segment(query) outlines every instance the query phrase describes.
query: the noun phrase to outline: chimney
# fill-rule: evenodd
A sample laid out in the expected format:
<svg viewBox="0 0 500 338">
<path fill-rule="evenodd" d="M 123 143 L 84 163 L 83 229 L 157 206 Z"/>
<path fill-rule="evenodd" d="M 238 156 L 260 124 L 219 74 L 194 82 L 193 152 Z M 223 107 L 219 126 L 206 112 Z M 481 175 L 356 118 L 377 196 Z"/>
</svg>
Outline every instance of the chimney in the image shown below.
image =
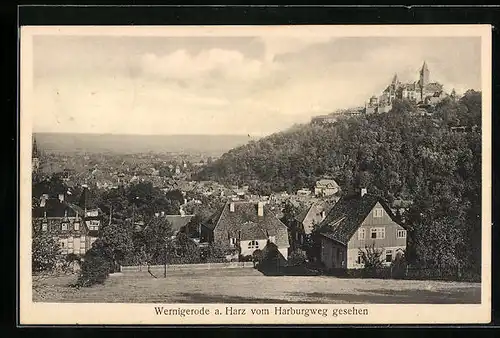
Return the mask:
<svg viewBox="0 0 500 338">
<path fill-rule="evenodd" d="M 165 212 L 163 211 L 161 211 L 161 216 L 164 216 L 165 214 Z"/>
<path fill-rule="evenodd" d="M 181 206 L 179 211 L 180 211 L 181 218 L 182 217 L 186 216 L 185 215 L 185 213 L 183 209 L 182 208 Z"/>
<path fill-rule="evenodd" d="M 64 202 L 64 194 L 59 194 L 58 196 L 60 203 Z"/>
<path fill-rule="evenodd" d="M 264 203 L 262 202 L 258 202 L 258 216 L 262 217 L 263 215 L 264 217 Z"/>
<path fill-rule="evenodd" d="M 235 211 L 235 207 L 234 202 L 231 202 L 230 205 L 230 212 L 234 212 Z"/>
<path fill-rule="evenodd" d="M 366 193 L 367 195 L 367 189 L 366 188 L 362 188 L 361 191 L 361 197 L 363 197 Z"/>
</svg>

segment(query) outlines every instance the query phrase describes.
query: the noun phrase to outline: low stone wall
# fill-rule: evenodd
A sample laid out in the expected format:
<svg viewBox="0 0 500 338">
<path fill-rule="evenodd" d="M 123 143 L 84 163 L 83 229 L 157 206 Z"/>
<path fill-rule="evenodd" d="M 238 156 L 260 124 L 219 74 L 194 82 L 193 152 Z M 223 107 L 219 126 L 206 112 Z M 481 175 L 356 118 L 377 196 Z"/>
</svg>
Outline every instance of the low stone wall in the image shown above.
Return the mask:
<svg viewBox="0 0 500 338">
<path fill-rule="evenodd" d="M 253 268 L 254 266 L 253 262 L 229 262 L 225 263 L 215 263 L 193 264 L 177 264 L 167 265 L 167 271 L 180 271 L 199 270 L 220 269 L 243 268 Z M 141 266 L 121 266 L 121 272 L 134 272 L 147 271 L 147 265 Z M 155 270 L 164 269 L 164 265 L 152 265 L 149 270 Z"/>
</svg>

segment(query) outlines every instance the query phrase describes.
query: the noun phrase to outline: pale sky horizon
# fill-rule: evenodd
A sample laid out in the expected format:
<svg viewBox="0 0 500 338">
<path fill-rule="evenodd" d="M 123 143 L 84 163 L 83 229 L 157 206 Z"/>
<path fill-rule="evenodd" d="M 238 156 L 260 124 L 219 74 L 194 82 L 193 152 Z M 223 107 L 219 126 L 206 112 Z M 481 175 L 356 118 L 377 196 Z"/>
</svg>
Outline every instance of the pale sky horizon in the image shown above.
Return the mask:
<svg viewBox="0 0 500 338">
<path fill-rule="evenodd" d="M 363 105 L 371 95 L 379 95 L 395 74 L 404 82 L 415 81 L 424 60 L 428 63 L 431 81 L 441 82 L 449 92 L 454 87 L 460 94 L 469 89 L 481 90 L 481 41 L 479 37 L 334 37 L 320 36 L 316 38 L 249 36 L 233 37 L 80 36 L 37 35 L 33 37 L 33 92 L 36 110 L 33 119 L 33 132 L 137 134 L 167 135 L 176 134 L 236 134 L 262 136 L 285 129 L 297 123 L 306 123 L 314 116 L 329 113 L 339 109 Z"/>
</svg>

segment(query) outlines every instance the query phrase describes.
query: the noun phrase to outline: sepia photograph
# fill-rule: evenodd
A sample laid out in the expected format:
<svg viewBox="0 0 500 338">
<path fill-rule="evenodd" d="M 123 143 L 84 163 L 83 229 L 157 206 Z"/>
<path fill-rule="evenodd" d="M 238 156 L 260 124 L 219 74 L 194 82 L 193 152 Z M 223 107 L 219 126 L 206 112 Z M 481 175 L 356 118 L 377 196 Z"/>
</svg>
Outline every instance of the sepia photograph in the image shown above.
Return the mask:
<svg viewBox="0 0 500 338">
<path fill-rule="evenodd" d="M 311 323 L 488 323 L 491 310 L 491 125 L 491 26 L 424 26 L 397 27 L 383 26 L 97 27 L 23 27 L 20 36 L 21 107 L 20 302 L 21 321 L 27 324 L 110 324 Z"/>
</svg>

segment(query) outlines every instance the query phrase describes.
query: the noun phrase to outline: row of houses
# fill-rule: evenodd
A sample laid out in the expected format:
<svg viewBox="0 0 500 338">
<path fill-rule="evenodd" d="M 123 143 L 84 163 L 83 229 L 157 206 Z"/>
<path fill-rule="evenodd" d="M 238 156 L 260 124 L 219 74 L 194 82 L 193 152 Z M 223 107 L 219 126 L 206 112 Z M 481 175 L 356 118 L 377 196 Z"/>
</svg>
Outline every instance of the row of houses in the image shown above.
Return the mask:
<svg viewBox="0 0 500 338">
<path fill-rule="evenodd" d="M 369 194 L 364 188 L 358 195 L 341 197 L 338 201 L 319 201 L 309 206 L 292 221 L 285 225 L 278 217 L 270 204 L 263 201 L 238 201 L 228 200 L 221 209 L 199 225 L 199 238 L 193 239 L 200 246 L 215 243 L 235 249 L 242 256 L 250 256 L 257 250 L 264 250 L 269 243 L 274 243 L 285 260 L 293 250 L 304 248 L 307 237 L 312 235 L 314 229 L 319 230 L 314 233 L 321 245 L 319 259 L 327 269 L 350 268 L 359 268 L 363 265 L 359 255 L 359 250 L 372 245 L 382 251 L 384 262 L 389 265 L 399 252 L 403 252 L 406 248 L 407 227 L 398 222 L 393 211 L 386 202 L 377 196 Z M 102 220 L 102 211 L 98 209 L 88 210 L 64 201 L 64 194 L 57 197 L 42 196 L 40 203 L 33 208 L 33 224 L 36 230 L 52 234 L 60 242 L 62 254 L 83 254 L 92 247 L 93 242 L 97 239 Z M 181 210 L 180 215 L 167 215 L 160 213 L 155 216 L 171 223 L 174 233 L 183 231 L 194 215 L 187 215 Z M 140 231 L 144 224 L 136 223 L 135 230 Z"/>
<path fill-rule="evenodd" d="M 382 256 L 384 264 L 390 264 L 399 252 L 403 253 L 406 249 L 407 237 L 407 227 L 398 221 L 393 211 L 385 201 L 377 196 L 368 194 L 366 189 L 362 189 L 359 195 L 343 197 L 331 206 L 326 202 L 315 203 L 299 214 L 291 224 L 284 224 L 276 216 L 268 205 L 262 202 L 229 202 L 202 225 L 201 242 L 226 244 L 232 247 L 238 248 L 243 256 L 252 255 L 255 250 L 264 250 L 269 243 L 274 243 L 285 260 L 293 250 L 302 248 L 305 244 L 305 239 L 313 233 L 314 226 L 318 230 L 315 234 L 321 244 L 320 252 L 320 259 L 327 269 L 350 269 L 361 268 L 363 264 L 360 255 L 360 250 L 372 245 L 382 252 Z"/>
</svg>

